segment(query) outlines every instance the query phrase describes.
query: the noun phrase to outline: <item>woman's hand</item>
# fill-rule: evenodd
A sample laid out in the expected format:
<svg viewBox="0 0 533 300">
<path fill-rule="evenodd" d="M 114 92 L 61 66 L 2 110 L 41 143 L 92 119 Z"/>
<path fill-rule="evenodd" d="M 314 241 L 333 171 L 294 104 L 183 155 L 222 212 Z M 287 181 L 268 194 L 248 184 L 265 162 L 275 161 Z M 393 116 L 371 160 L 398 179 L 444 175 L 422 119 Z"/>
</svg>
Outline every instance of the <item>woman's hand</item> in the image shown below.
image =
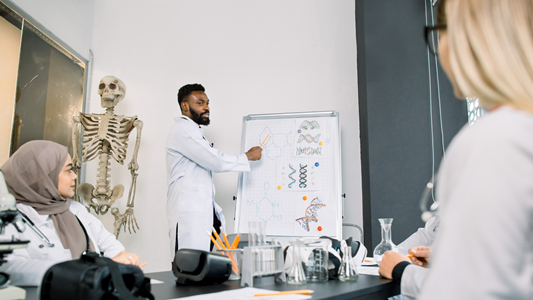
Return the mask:
<svg viewBox="0 0 533 300">
<path fill-rule="evenodd" d="M 113 261 L 124 264 L 128 264 L 138 266 L 140 267 L 140 257 L 134 254 L 126 252 L 127 251 L 121 251 L 119 254 L 112 258 Z"/>
<path fill-rule="evenodd" d="M 418 246 L 416 247 L 410 248 L 408 252 L 414 256 L 410 256 L 411 262 L 413 264 L 427 268 L 428 267 L 428 263 L 431 255 L 431 248 L 429 247 L 422 246 Z"/>
<path fill-rule="evenodd" d="M 395 266 L 399 263 L 403 261 L 411 262 L 407 256 L 392 251 L 388 251 L 384 253 L 381 263 L 379 265 L 379 274 L 384 277 L 390 279 L 392 279 L 392 272 Z"/>
</svg>

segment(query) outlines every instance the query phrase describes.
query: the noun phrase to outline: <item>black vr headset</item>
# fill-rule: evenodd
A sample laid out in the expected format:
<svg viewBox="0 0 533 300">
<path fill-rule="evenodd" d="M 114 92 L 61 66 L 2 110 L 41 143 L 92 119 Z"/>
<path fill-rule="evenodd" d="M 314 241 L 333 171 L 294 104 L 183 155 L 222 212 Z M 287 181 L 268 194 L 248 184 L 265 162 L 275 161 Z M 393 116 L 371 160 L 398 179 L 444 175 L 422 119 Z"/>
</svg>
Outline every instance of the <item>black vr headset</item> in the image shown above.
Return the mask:
<svg viewBox="0 0 533 300">
<path fill-rule="evenodd" d="M 232 267 L 230 258 L 219 254 L 193 249 L 181 249 L 176 252 L 172 267 L 173 272 L 176 278 L 176 284 L 189 285 L 201 285 L 216 284 L 224 282 L 228 279 L 231 273 Z"/>
</svg>

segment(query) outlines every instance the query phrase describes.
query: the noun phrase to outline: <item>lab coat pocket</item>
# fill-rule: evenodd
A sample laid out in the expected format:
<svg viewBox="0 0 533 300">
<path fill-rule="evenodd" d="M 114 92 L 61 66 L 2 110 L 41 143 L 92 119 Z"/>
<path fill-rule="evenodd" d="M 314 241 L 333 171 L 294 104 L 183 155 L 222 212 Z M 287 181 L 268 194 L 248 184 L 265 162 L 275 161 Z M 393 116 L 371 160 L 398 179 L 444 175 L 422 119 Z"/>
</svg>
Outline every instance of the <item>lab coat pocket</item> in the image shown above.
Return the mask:
<svg viewBox="0 0 533 300">
<path fill-rule="evenodd" d="M 178 207 L 179 213 L 190 212 L 204 212 L 204 207 L 206 203 L 207 199 L 207 194 L 208 188 L 204 185 L 192 185 L 184 184 L 181 188 L 179 193 L 178 202 Z"/>
</svg>

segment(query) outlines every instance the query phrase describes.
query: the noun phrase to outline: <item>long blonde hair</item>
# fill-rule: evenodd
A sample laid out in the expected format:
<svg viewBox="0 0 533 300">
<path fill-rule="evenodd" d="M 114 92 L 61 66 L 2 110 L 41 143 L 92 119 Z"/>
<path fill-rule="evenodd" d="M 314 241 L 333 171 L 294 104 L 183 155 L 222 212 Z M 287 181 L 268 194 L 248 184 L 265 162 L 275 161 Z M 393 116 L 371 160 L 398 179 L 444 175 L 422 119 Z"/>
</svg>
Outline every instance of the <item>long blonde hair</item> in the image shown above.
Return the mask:
<svg viewBox="0 0 533 300">
<path fill-rule="evenodd" d="M 451 67 L 456 83 L 463 95 L 479 97 L 481 105 L 487 108 L 491 108 L 502 105 L 509 105 L 518 109 L 533 112 L 533 1 L 529 0 L 447 0 L 445 4 L 450 60 Z"/>
</svg>

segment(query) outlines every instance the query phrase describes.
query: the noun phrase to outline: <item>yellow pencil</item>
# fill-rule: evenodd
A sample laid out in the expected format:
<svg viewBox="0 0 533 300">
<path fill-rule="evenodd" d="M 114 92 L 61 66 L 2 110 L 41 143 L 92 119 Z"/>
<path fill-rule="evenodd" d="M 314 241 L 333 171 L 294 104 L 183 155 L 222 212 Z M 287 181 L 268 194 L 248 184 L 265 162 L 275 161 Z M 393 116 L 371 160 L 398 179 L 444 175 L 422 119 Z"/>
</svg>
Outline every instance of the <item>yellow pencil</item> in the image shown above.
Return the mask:
<svg viewBox="0 0 533 300">
<path fill-rule="evenodd" d="M 209 232 L 210 231 L 206 231 L 207 235 L 208 235 L 215 246 L 221 253 L 223 255 L 227 256 L 231 259 L 233 272 L 234 271 L 237 274 L 239 274 L 239 271 L 235 261 L 234 258 L 227 255 L 222 251 L 222 249 L 217 242 Z M 216 231 L 215 232 L 216 234 Z"/>
<path fill-rule="evenodd" d="M 222 249 L 218 244 L 217 242 L 209 232 L 209 231 L 206 230 L 207 235 L 208 235 L 215 246 L 220 252 Z"/>
<path fill-rule="evenodd" d="M 237 249 L 240 238 L 240 233 L 238 233 L 235 238 L 233 243 L 231 247 L 231 249 Z"/>
<path fill-rule="evenodd" d="M 222 234 L 225 244 L 227 249 L 231 249 L 226 234 L 224 232 L 222 227 L 220 227 L 220 230 Z"/>
<path fill-rule="evenodd" d="M 311 290 L 294 290 L 292 291 L 282 291 L 275 293 L 256 294 L 254 294 L 254 297 L 275 296 L 288 295 L 300 294 L 305 295 L 307 295 L 311 294 L 315 291 Z"/>
<path fill-rule="evenodd" d="M 224 243 L 214 228 L 213 226 L 212 229 L 213 233 L 216 238 L 220 243 L 221 247 L 225 250 L 227 249 L 224 245 Z"/>
<path fill-rule="evenodd" d="M 268 137 L 266 137 L 260 146 L 261 147 L 262 147 L 264 143 L 265 143 L 268 138 L 270 134 L 269 132 L 267 136 Z"/>
</svg>

